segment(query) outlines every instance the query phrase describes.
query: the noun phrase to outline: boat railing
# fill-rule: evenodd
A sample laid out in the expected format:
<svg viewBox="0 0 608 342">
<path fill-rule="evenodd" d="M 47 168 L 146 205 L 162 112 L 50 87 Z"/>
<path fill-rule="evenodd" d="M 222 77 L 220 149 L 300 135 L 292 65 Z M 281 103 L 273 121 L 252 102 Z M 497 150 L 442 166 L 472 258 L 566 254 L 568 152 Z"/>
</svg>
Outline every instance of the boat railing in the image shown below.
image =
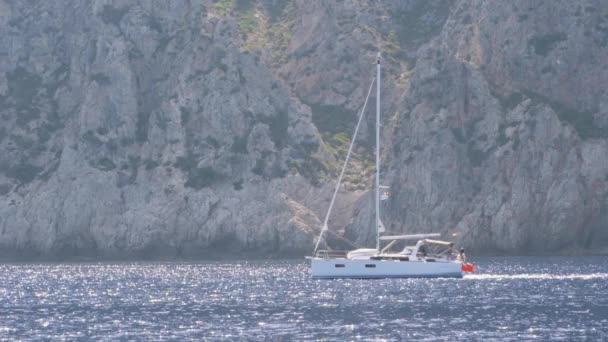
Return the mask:
<svg viewBox="0 0 608 342">
<path fill-rule="evenodd" d="M 335 259 L 346 258 L 348 252 L 344 251 L 336 251 L 318 250 L 315 255 L 315 257 L 319 258 L 328 259 Z"/>
</svg>

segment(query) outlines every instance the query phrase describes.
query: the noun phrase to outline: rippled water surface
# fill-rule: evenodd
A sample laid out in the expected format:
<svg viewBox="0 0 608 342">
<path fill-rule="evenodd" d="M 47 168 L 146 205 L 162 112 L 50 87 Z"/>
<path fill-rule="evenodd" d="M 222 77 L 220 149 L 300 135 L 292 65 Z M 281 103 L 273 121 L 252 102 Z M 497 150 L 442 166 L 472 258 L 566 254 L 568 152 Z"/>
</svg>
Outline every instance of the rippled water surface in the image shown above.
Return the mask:
<svg viewBox="0 0 608 342">
<path fill-rule="evenodd" d="M 29 339 L 176 340 L 186 339 L 207 340 L 301 340 L 314 339 L 341 340 L 485 340 L 608 340 L 608 257 L 525 257 L 519 258 L 478 258 L 476 274 L 459 279 L 310 280 L 306 261 L 230 262 L 220 263 L 12 264 L 0 264 L 0 339 Z"/>
</svg>

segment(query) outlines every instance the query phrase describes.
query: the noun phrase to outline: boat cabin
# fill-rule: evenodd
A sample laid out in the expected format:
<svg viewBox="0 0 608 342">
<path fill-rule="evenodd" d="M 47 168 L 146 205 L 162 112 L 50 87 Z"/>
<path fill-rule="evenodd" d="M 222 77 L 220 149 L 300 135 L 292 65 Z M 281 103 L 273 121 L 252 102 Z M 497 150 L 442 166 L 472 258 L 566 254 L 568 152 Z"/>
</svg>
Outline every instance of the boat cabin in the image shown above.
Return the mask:
<svg viewBox="0 0 608 342">
<path fill-rule="evenodd" d="M 371 248 L 362 248 L 347 252 L 330 252 L 323 250 L 318 251 L 317 257 L 326 258 L 339 258 L 353 260 L 383 260 L 406 261 L 424 261 L 428 262 L 439 261 L 448 261 L 452 260 L 457 252 L 453 242 L 429 239 L 431 237 L 437 237 L 441 235 L 435 233 L 431 234 L 416 234 L 388 236 L 382 236 L 380 240 L 389 242 L 381 251 Z M 399 241 L 415 240 L 419 239 L 414 246 L 405 246 L 399 251 L 390 251 Z"/>
</svg>

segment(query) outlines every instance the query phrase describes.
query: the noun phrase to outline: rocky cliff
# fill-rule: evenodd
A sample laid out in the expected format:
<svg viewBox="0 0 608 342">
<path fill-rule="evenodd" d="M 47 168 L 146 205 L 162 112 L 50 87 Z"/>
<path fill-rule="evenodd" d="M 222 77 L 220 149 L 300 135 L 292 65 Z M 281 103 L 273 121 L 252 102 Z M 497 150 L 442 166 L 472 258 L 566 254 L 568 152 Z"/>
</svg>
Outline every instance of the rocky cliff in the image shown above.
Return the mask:
<svg viewBox="0 0 608 342">
<path fill-rule="evenodd" d="M 204 257 L 238 255 L 302 255 L 310 252 L 374 69 L 373 57 L 379 48 L 384 52 L 383 117 L 383 182 L 391 185 L 391 200 L 383 203 L 385 224 L 391 232 L 459 232 L 458 242 L 481 252 L 526 253 L 604 252 L 608 243 L 608 97 L 605 55 L 608 51 L 608 6 L 602 2 L 534 1 L 326 1 L 229 0 L 211 1 L 0 1 L 0 11 L 0 255 L 7 257 L 61 258 L 79 256 L 110 258 L 141 257 Z M 373 115 L 368 115 L 331 224 L 336 244 L 342 235 L 366 244 L 372 238 L 368 190 L 373 172 Z"/>
<path fill-rule="evenodd" d="M 606 251 L 608 244 L 608 94 L 603 87 L 608 81 L 606 54 L 608 41 L 608 6 L 601 2 L 533 2 L 473 2 L 454 3 L 441 33 L 418 51 L 417 64 L 410 80 L 409 91 L 401 103 L 391 128 L 393 148 L 388 151 L 391 168 L 389 179 L 395 190 L 395 199 L 390 203 L 389 216 L 396 227 L 432 227 L 446 233 L 452 230 L 460 231 L 462 243 L 478 250 L 518 253 Z"/>
</svg>

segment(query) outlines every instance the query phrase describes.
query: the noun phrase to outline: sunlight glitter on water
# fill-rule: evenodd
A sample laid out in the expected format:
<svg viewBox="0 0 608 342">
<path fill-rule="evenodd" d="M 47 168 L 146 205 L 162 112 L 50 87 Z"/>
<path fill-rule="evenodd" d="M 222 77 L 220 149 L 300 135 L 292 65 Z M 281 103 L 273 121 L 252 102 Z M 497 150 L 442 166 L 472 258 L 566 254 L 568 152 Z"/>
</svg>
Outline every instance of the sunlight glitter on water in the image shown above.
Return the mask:
<svg viewBox="0 0 608 342">
<path fill-rule="evenodd" d="M 483 273 L 468 275 L 463 279 L 311 280 L 307 263 L 303 261 L 184 263 L 48 264 L 0 264 L 0 339 L 71 339 L 134 340 L 193 339 L 226 340 L 371 340 L 510 340 L 542 339 L 555 340 L 597 340 L 608 334 L 608 258 L 481 258 L 474 262 Z"/>
</svg>

